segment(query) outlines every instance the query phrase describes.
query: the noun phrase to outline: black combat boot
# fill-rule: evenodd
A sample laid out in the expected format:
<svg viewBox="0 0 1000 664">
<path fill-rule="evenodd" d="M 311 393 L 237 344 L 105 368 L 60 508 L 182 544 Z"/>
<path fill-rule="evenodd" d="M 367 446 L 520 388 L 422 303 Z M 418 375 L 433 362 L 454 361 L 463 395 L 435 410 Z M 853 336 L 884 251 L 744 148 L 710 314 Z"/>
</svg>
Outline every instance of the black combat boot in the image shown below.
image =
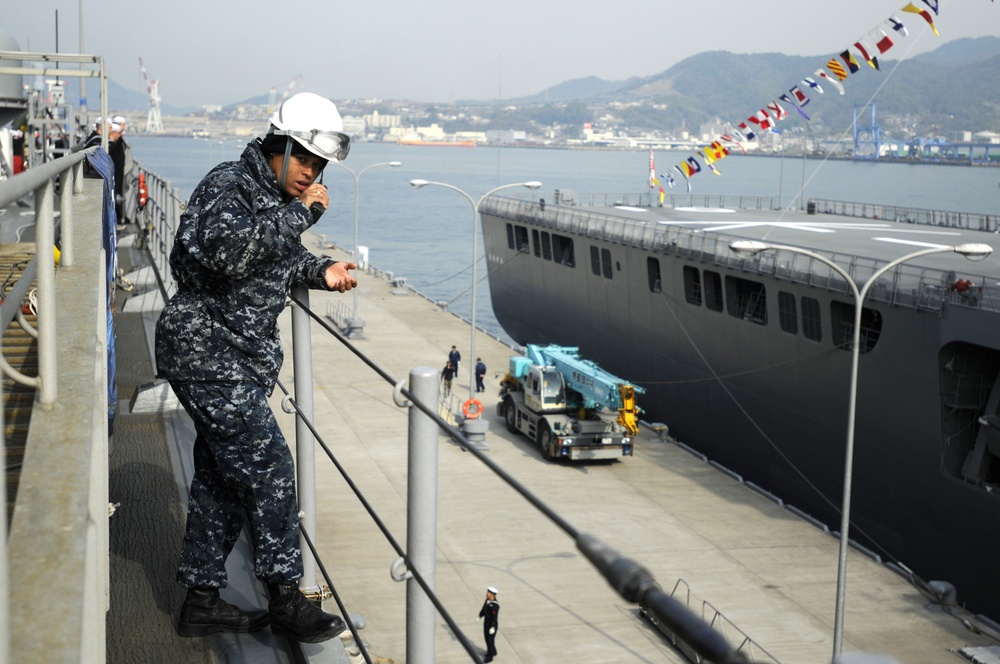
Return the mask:
<svg viewBox="0 0 1000 664">
<path fill-rule="evenodd" d="M 268 624 L 268 613 L 263 610 L 245 611 L 221 599 L 217 588 L 190 588 L 181 608 L 177 631 L 179 635 L 185 637 L 202 636 L 218 632 L 253 632 L 261 629 Z"/>
<path fill-rule="evenodd" d="M 270 599 L 268 610 L 272 632 L 278 635 L 283 634 L 298 641 L 310 643 L 319 643 L 340 635 L 345 630 L 345 623 L 339 616 L 327 613 L 310 603 L 299 590 L 296 582 L 284 584 L 267 584 Z"/>
</svg>

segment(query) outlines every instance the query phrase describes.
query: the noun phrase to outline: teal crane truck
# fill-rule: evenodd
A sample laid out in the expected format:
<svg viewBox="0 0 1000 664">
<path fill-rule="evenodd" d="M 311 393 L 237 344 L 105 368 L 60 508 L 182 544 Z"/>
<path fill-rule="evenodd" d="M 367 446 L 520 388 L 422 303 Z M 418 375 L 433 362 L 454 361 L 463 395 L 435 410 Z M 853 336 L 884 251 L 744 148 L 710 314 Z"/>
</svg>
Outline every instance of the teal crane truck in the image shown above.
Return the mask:
<svg viewBox="0 0 1000 664">
<path fill-rule="evenodd" d="M 632 455 L 638 430 L 638 416 L 641 411 L 635 402 L 635 395 L 643 393 L 643 389 L 609 373 L 593 362 L 580 357 L 578 348 L 553 345 L 542 346 L 529 344 L 525 349 L 525 356 L 511 356 L 508 373 L 501 382 L 497 412 L 504 420 L 509 431 L 522 433 L 537 443 L 543 456 L 552 459 L 586 460 L 615 458 Z"/>
</svg>

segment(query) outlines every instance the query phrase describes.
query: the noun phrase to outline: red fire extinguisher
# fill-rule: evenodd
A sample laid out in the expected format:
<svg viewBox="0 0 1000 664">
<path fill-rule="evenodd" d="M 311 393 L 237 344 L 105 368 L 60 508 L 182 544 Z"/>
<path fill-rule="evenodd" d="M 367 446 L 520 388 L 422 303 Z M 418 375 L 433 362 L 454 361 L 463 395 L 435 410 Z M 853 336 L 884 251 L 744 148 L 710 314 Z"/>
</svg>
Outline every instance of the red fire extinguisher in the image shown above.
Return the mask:
<svg viewBox="0 0 1000 664">
<path fill-rule="evenodd" d="M 144 208 L 147 202 L 148 196 L 145 177 L 144 173 L 140 172 L 138 178 L 138 205 L 140 209 Z"/>
</svg>

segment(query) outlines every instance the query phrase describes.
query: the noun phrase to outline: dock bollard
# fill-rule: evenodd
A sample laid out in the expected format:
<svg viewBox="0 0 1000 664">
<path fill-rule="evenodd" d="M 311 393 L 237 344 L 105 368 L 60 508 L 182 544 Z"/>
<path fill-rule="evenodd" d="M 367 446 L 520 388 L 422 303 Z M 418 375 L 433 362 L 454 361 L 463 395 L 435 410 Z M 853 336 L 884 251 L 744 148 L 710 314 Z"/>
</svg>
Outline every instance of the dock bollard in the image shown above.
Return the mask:
<svg viewBox="0 0 1000 664">
<path fill-rule="evenodd" d="M 484 418 L 480 416 L 475 418 L 466 418 L 462 421 L 461 428 L 465 436 L 476 449 L 484 451 L 489 449 L 488 445 L 485 441 L 485 435 L 489 429 L 489 422 Z"/>
<path fill-rule="evenodd" d="M 666 424 L 658 422 L 656 422 L 649 425 L 651 430 L 653 430 L 657 434 L 659 441 L 666 441 L 669 437 L 669 430 Z"/>
<path fill-rule="evenodd" d="M 365 320 L 359 317 L 350 317 L 352 318 L 347 318 L 345 326 L 345 337 L 353 339 L 361 339 L 365 338 L 364 333 Z"/>
</svg>

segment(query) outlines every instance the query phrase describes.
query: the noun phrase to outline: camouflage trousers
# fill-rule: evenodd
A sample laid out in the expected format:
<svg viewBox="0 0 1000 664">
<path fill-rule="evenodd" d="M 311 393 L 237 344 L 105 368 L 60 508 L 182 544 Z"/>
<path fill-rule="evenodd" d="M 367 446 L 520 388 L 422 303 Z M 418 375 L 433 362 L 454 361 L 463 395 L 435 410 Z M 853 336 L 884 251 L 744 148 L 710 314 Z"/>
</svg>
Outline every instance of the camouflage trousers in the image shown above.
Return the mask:
<svg viewBox="0 0 1000 664">
<path fill-rule="evenodd" d="M 303 575 L 299 538 L 299 526 L 293 460 L 262 388 L 251 382 L 202 383 L 192 382 L 171 382 L 172 388 L 193 421 L 197 434 L 194 446 L 194 473 L 190 490 L 186 528 L 176 580 L 185 587 L 225 587 L 227 583 L 225 562 L 245 525 L 254 551 L 255 575 L 264 582 L 283 583 L 297 579 Z"/>
</svg>

